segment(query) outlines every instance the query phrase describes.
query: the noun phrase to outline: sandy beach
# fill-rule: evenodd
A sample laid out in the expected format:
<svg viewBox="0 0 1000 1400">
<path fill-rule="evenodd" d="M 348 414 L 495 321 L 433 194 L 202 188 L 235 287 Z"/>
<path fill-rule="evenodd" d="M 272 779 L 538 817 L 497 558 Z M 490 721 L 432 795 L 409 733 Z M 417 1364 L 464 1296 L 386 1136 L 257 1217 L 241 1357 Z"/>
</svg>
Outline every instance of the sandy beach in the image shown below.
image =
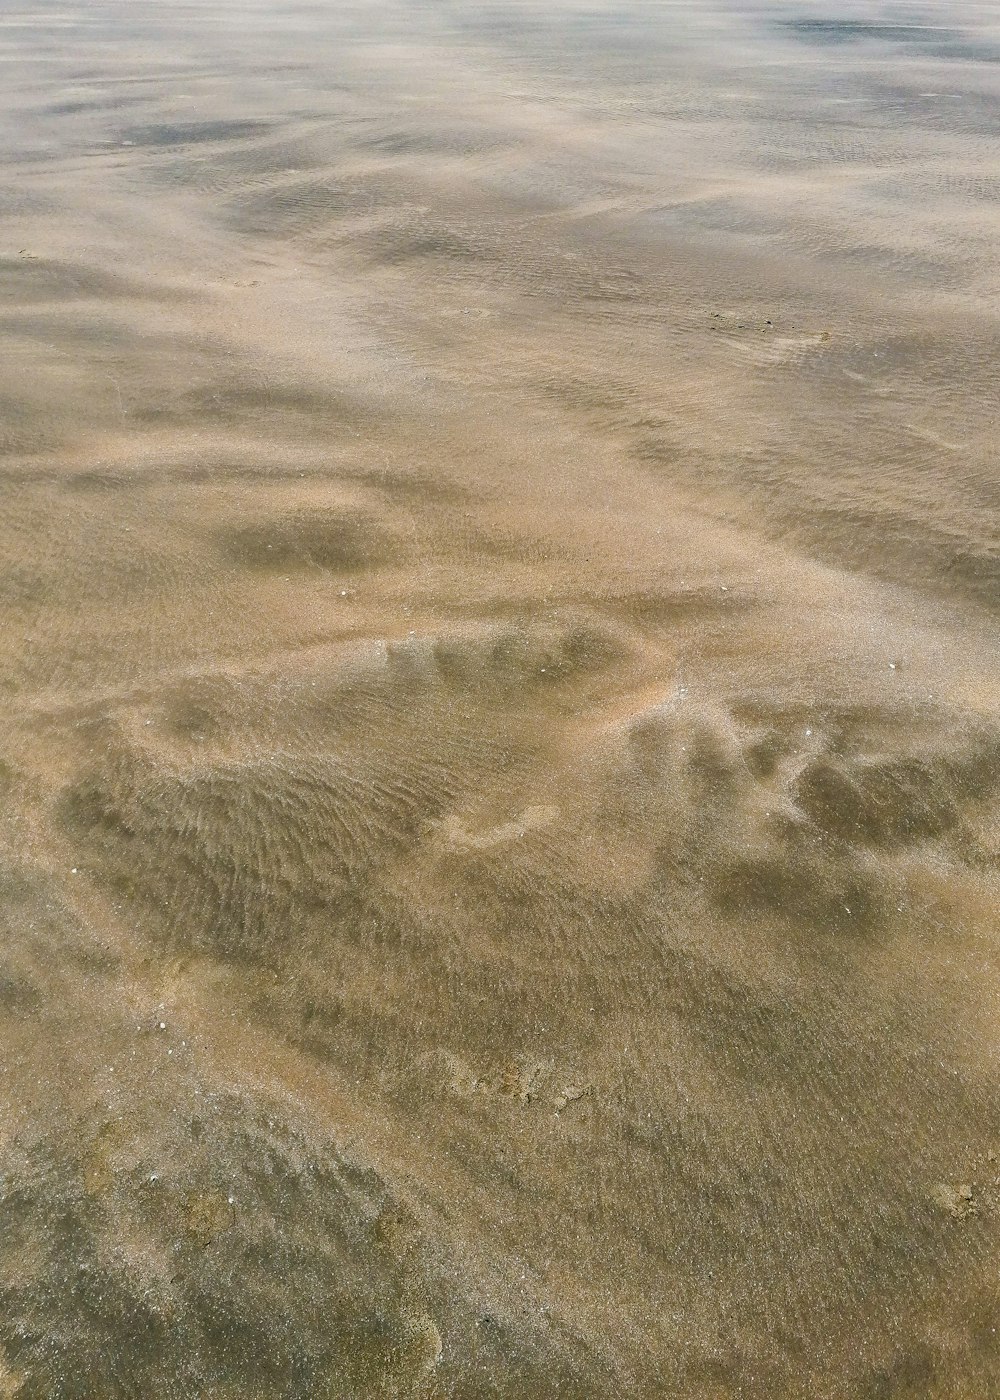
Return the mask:
<svg viewBox="0 0 1000 1400">
<path fill-rule="evenodd" d="M 1000 830 L 998 404 L 1000 18 L 984 4 L 561 0 L 13 2 L 0 17 L 0 1397 L 279 1400 L 677 1397 L 681 1400 L 983 1400 L 1000 1394 Z"/>
</svg>

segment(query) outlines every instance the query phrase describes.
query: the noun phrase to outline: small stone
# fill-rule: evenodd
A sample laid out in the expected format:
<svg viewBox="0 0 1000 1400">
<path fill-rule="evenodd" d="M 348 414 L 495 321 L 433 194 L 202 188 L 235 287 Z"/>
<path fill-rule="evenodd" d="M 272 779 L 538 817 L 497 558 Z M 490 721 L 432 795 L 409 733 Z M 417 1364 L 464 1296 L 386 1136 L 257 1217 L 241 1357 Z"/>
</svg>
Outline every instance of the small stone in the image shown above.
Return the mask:
<svg viewBox="0 0 1000 1400">
<path fill-rule="evenodd" d="M 570 1103 L 581 1099 L 585 1093 L 585 1089 L 574 1085 L 566 1085 L 562 1090 L 553 1100 L 554 1105 L 557 1111 L 561 1111 Z"/>
<path fill-rule="evenodd" d="M 976 1213 L 974 1198 L 974 1188 L 968 1184 L 938 1183 L 934 1188 L 932 1194 L 935 1203 L 953 1219 L 962 1220 Z"/>
</svg>

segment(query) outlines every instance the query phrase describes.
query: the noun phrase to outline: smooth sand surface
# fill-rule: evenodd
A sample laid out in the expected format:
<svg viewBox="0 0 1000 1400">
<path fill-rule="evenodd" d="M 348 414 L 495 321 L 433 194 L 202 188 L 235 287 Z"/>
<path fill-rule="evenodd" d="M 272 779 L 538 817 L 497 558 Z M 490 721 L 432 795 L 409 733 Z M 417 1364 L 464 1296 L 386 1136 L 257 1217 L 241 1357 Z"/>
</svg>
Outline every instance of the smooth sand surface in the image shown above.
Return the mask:
<svg viewBox="0 0 1000 1400">
<path fill-rule="evenodd" d="M 1000 1106 L 998 476 L 1000 18 L 986 3 L 815 3 L 217 0 L 13 0 L 0 14 L 0 1394 L 24 1399 L 629 1397 L 978 1400 L 1000 1394 Z"/>
</svg>

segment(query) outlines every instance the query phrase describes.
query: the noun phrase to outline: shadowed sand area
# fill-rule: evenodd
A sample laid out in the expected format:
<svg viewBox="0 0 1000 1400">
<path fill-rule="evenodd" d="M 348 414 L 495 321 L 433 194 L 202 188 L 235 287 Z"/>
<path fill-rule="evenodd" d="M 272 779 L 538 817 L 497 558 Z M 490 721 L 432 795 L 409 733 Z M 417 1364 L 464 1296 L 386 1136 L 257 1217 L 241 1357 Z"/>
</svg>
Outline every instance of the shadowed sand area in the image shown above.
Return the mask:
<svg viewBox="0 0 1000 1400">
<path fill-rule="evenodd" d="M 33 1400 L 624 1397 L 980 1400 L 1000 1394 L 1000 1061 L 997 391 L 1000 21 L 990 5 L 636 0 L 630 3 L 41 0 L 0 10 L 0 1396 Z"/>
</svg>

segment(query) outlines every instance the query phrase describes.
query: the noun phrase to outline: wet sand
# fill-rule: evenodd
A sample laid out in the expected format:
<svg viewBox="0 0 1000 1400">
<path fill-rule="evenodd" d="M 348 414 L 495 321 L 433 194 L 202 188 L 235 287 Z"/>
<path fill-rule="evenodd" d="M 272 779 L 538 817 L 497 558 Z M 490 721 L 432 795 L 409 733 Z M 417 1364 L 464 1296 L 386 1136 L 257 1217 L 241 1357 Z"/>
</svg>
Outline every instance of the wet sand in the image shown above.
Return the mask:
<svg viewBox="0 0 1000 1400">
<path fill-rule="evenodd" d="M 0 18 L 0 1181 L 0 1394 L 21 1397 L 749 1397 L 986 1397 L 1000 1394 L 1000 1080 L 997 396 L 1000 24 L 989 5 L 630 3 L 75 3 L 6 6 Z"/>
</svg>

